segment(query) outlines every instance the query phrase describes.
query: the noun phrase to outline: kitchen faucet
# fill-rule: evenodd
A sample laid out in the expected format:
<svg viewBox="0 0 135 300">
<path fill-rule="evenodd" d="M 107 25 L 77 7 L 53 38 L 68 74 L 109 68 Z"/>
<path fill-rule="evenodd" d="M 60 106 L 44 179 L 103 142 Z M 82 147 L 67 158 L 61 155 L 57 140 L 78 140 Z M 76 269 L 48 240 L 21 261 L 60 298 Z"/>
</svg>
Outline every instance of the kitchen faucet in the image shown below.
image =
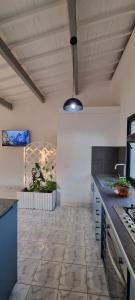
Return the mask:
<svg viewBox="0 0 135 300">
<path fill-rule="evenodd" d="M 117 165 L 116 163 L 114 168 L 116 171 L 119 166 L 123 166 L 124 167 L 123 172 L 123 177 L 126 177 L 126 164 L 122 163 L 118 163 Z M 120 176 L 119 171 L 118 173 L 119 178 Z"/>
</svg>

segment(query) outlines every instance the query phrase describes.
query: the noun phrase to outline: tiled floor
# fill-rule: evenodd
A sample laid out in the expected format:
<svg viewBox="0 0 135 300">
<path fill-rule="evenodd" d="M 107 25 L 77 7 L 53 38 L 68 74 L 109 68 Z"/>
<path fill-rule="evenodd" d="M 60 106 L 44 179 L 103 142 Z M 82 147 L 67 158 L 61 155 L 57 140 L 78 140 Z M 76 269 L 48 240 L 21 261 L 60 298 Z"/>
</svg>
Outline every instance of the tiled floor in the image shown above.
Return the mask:
<svg viewBox="0 0 135 300">
<path fill-rule="evenodd" d="M 99 249 L 94 236 L 94 226 L 90 209 L 91 208 L 81 207 L 74 208 L 65 206 L 65 207 L 58 208 L 53 212 L 46 212 L 34 210 L 19 210 L 18 215 L 18 282 L 15 287 L 9 300 L 109 300 L 108 292 L 104 270 L 100 256 Z"/>
</svg>

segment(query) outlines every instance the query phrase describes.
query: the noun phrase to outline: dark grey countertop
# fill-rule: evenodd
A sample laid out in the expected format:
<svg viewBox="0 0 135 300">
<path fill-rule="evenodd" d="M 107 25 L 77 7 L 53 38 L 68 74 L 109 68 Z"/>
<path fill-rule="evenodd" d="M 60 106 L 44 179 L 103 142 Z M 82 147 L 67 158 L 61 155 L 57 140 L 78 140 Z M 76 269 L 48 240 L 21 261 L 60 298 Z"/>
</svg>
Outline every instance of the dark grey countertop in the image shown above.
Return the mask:
<svg viewBox="0 0 135 300">
<path fill-rule="evenodd" d="M 0 199 L 0 217 L 2 217 L 9 209 L 10 211 L 10 208 L 19 200 L 15 199 Z"/>
<path fill-rule="evenodd" d="M 131 188 L 131 192 L 130 196 L 126 198 L 120 197 L 114 193 L 114 191 L 109 187 L 105 186 L 105 182 L 109 180 L 115 180 L 116 176 L 111 175 L 107 175 L 101 174 L 103 175 L 97 174 L 92 174 L 94 180 L 96 184 L 102 199 L 104 205 L 111 220 L 115 230 L 121 243 L 123 249 L 125 253 L 127 259 L 128 265 L 130 265 L 132 273 L 135 278 L 135 244 L 129 234 L 125 227 L 121 221 L 114 208 L 116 206 L 127 206 L 127 207 L 134 203 L 135 206 L 135 188 Z"/>
</svg>

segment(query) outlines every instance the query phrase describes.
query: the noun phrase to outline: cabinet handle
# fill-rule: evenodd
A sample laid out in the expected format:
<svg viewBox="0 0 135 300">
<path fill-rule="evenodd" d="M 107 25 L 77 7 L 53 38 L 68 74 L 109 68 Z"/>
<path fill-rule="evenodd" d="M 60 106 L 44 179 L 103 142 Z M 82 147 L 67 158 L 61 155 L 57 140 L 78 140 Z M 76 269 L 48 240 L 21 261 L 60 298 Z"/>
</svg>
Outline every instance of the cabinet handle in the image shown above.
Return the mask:
<svg viewBox="0 0 135 300">
<path fill-rule="evenodd" d="M 91 183 L 91 191 L 94 191 L 94 183 Z"/>
<path fill-rule="evenodd" d="M 123 260 L 122 257 L 120 257 L 119 256 L 118 261 L 121 266 L 123 264 Z"/>
<path fill-rule="evenodd" d="M 96 237 L 99 236 L 100 238 L 100 233 L 96 233 Z"/>
</svg>

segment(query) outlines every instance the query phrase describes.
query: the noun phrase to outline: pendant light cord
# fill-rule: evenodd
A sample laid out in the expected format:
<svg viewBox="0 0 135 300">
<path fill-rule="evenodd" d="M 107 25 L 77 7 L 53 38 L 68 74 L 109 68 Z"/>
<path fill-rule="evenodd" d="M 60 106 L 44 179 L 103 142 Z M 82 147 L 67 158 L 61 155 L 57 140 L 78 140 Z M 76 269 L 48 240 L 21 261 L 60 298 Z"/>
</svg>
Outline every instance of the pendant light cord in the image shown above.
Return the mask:
<svg viewBox="0 0 135 300">
<path fill-rule="evenodd" d="M 75 85 L 74 76 L 74 45 L 72 45 L 72 56 L 73 70 L 73 79 L 72 92 L 72 99 L 74 96 L 74 83 Z"/>
<path fill-rule="evenodd" d="M 72 95 L 72 99 L 74 97 L 74 93 L 75 83 L 75 72 L 74 68 L 75 60 L 75 48 L 77 44 L 77 38 L 78 37 L 75 36 L 71 37 L 70 42 L 70 43 L 72 47 L 72 58 L 73 72 L 73 80 Z"/>
</svg>

